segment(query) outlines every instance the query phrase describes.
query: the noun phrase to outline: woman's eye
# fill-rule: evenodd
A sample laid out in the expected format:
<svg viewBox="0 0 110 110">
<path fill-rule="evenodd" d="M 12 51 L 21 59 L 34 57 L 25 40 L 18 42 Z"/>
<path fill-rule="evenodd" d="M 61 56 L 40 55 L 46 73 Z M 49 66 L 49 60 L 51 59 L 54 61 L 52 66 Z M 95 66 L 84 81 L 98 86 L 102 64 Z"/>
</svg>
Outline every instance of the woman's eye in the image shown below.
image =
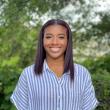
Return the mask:
<svg viewBox="0 0 110 110">
<path fill-rule="evenodd" d="M 50 36 L 46 36 L 47 37 L 44 37 L 48 39 L 52 37 Z"/>
<path fill-rule="evenodd" d="M 64 36 L 59 36 L 59 38 L 64 39 Z"/>
</svg>

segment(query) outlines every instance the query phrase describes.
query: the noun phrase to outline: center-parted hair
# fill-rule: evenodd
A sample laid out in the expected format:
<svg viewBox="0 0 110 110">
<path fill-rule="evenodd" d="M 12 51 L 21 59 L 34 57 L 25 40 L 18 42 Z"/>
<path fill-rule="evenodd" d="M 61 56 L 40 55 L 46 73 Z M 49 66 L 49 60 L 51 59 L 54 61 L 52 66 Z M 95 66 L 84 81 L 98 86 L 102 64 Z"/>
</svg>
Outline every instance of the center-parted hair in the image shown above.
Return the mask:
<svg viewBox="0 0 110 110">
<path fill-rule="evenodd" d="M 63 73 L 70 71 L 70 77 L 72 81 L 74 78 L 74 68 L 73 57 L 72 46 L 73 48 L 72 43 L 72 34 L 71 30 L 69 26 L 65 21 L 58 19 L 52 19 L 48 21 L 42 26 L 42 27 L 40 31 L 39 36 L 38 44 L 37 53 L 35 61 L 34 71 L 36 75 L 38 75 L 42 74 L 44 60 L 46 57 L 46 52 L 43 46 L 43 42 L 44 32 L 47 27 L 51 25 L 57 25 L 55 24 L 63 26 L 67 29 L 67 40 L 68 38 L 67 46 L 64 57 L 65 57 L 64 60 L 65 58 L 64 65 L 64 71 Z"/>
</svg>

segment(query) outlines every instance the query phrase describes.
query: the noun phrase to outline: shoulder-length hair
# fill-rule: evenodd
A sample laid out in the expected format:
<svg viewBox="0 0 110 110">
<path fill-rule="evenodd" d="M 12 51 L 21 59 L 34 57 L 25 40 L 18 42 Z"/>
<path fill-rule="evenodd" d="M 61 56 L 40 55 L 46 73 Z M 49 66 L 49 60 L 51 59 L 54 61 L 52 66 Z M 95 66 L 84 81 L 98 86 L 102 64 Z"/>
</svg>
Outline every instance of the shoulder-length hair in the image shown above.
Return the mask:
<svg viewBox="0 0 110 110">
<path fill-rule="evenodd" d="M 65 55 L 64 67 L 64 71 L 63 73 L 70 71 L 70 77 L 73 81 L 74 77 L 74 68 L 73 61 L 72 46 L 72 34 L 71 30 L 69 26 L 65 21 L 58 19 L 52 19 L 48 21 L 42 26 L 42 27 L 39 34 L 38 46 L 37 50 L 37 54 L 36 56 L 34 70 L 35 74 L 39 74 L 38 75 L 42 74 L 44 59 L 46 58 L 46 54 L 45 50 L 43 46 L 43 42 L 44 32 L 45 30 L 48 26 L 57 24 L 63 26 L 67 29 L 67 37 L 68 41 L 67 46 L 65 53 L 64 57 Z"/>
</svg>

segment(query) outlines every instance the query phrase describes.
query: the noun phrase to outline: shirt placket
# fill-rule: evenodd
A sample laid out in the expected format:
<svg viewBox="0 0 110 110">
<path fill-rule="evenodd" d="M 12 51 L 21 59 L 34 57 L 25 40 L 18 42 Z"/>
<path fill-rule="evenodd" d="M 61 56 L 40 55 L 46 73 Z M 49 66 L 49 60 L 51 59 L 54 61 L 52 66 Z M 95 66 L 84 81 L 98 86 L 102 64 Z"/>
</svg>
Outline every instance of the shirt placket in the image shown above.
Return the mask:
<svg viewBox="0 0 110 110">
<path fill-rule="evenodd" d="M 63 110 L 62 107 L 62 106 L 63 105 L 62 98 L 63 100 L 62 95 L 63 90 L 62 87 L 63 82 L 62 84 L 62 78 L 57 80 L 58 88 L 58 97 L 57 110 Z"/>
</svg>

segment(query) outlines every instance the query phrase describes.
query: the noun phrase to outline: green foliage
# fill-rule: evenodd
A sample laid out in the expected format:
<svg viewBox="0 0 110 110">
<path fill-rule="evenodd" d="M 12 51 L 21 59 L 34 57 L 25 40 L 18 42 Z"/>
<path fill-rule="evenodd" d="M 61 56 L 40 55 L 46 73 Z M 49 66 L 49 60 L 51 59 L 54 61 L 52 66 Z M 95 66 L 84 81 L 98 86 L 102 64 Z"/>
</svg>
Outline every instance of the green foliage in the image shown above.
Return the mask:
<svg viewBox="0 0 110 110">
<path fill-rule="evenodd" d="M 110 108 L 110 73 L 107 72 L 102 70 L 102 72 L 101 70 L 99 74 L 98 72 L 94 74 L 93 73 L 92 79 L 93 77 L 93 82 L 95 86 L 95 89 L 97 97 L 100 103 L 97 109 L 95 110 L 109 110 Z"/>
<path fill-rule="evenodd" d="M 106 56 L 100 57 L 98 58 L 94 60 L 95 59 L 88 58 L 83 62 L 83 66 L 84 64 L 88 69 L 89 67 L 89 71 L 90 70 L 92 74 L 95 74 L 95 72 L 103 74 L 105 74 L 104 71 L 108 72 L 109 74 L 110 72 L 110 65 L 109 67 L 110 63 L 110 56 L 108 55 L 104 55 Z M 103 73 L 102 71 L 103 69 Z"/>
<path fill-rule="evenodd" d="M 11 104 L 10 99 L 9 101 L 10 95 L 11 93 L 12 95 L 12 90 L 14 90 L 15 86 L 15 85 L 17 82 L 19 75 L 19 74 L 21 71 L 21 69 L 19 68 L 4 66 L 6 67 L 2 67 L 2 69 L 0 66 L 0 110 L 14 110 L 14 108 Z"/>
<path fill-rule="evenodd" d="M 110 31 L 109 27 L 110 29 L 109 25 L 110 27 L 110 15 L 105 14 L 104 16 L 101 12 L 100 16 L 102 17 L 102 22 L 100 22 L 96 25 L 93 25 L 94 30 L 98 29 L 99 31 L 95 34 L 101 35 L 99 36 L 103 36 L 105 33 L 109 33 Z M 106 21 L 106 22 L 105 23 L 105 21 Z M 99 33 L 98 34 L 98 32 L 99 32 Z"/>
<path fill-rule="evenodd" d="M 40 17 L 44 14 L 50 10 L 52 11 L 56 11 L 56 10 L 58 11 L 63 8 L 71 2 L 71 0 L 59 0 L 61 1 L 55 0 L 49 0 L 51 1 L 47 0 L 1 0 L 0 2 L 0 6 L 4 7 L 1 9 L 3 10 L 1 14 L 4 20 L 5 20 L 5 24 L 9 24 L 16 23 L 16 21 L 27 21 L 32 20 L 31 17 L 31 16 L 33 13 Z M 40 18 L 36 19 L 39 20 L 39 19 Z"/>
</svg>

